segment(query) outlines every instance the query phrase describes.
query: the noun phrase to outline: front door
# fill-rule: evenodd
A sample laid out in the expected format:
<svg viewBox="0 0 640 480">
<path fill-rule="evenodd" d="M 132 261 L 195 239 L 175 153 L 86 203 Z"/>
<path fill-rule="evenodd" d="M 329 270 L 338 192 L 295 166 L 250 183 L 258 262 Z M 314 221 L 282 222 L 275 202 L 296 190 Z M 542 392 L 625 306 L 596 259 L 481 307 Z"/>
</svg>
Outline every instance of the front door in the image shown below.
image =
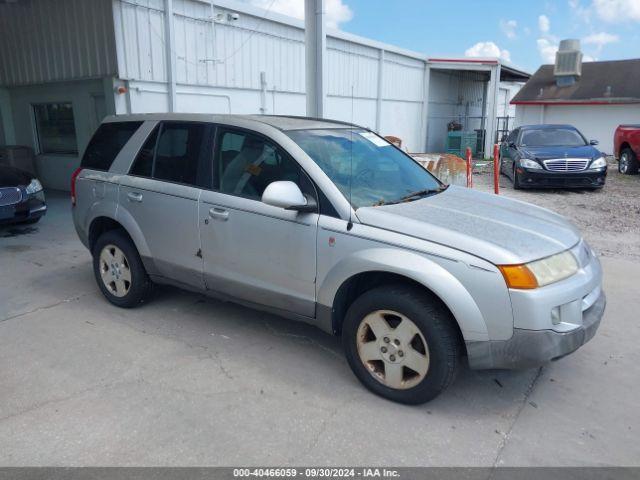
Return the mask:
<svg viewBox="0 0 640 480">
<path fill-rule="evenodd" d="M 316 242 L 318 213 L 299 213 L 261 203 L 261 194 L 269 183 L 279 180 L 295 181 L 303 192 L 316 197 L 314 186 L 295 160 L 263 136 L 248 131 L 219 128 L 216 137 L 213 190 L 203 190 L 200 200 L 200 226 L 206 288 L 229 295 L 238 299 L 310 317 L 315 316 Z"/>
<path fill-rule="evenodd" d="M 209 141 L 211 126 L 203 123 L 162 122 L 150 135 L 134 162 L 128 175 L 121 180 L 119 195 L 119 215 L 130 215 L 139 227 L 151 256 L 145 259 L 145 264 L 151 266 L 150 273 L 164 277 L 188 286 L 204 289 L 198 225 L 198 200 L 201 192 L 200 185 L 207 182 L 205 159 L 210 160 L 211 154 Z"/>
</svg>

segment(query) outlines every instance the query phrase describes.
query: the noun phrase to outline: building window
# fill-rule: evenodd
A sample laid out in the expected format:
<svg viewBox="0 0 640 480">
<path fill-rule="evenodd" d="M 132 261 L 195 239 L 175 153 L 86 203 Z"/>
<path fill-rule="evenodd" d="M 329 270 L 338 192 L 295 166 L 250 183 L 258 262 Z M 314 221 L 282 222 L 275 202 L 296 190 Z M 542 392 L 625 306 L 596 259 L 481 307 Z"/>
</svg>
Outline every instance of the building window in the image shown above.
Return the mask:
<svg viewBox="0 0 640 480">
<path fill-rule="evenodd" d="M 47 104 L 33 104 L 39 149 L 39 153 L 44 154 L 77 154 L 78 152 L 73 110 L 71 103 L 45 103 Z"/>
</svg>

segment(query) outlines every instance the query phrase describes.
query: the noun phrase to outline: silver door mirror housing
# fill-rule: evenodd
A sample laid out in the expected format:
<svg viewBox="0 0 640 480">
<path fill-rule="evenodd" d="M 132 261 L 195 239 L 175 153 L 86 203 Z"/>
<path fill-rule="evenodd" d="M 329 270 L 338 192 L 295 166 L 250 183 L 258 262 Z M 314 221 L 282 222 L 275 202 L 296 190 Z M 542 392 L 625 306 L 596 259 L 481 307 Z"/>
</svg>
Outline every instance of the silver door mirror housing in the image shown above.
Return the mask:
<svg viewBox="0 0 640 480">
<path fill-rule="evenodd" d="M 264 191 L 262 195 L 262 202 L 269 205 L 291 210 L 305 210 L 310 205 L 306 197 L 305 197 L 296 183 L 289 181 L 276 181 L 269 184 Z"/>
</svg>

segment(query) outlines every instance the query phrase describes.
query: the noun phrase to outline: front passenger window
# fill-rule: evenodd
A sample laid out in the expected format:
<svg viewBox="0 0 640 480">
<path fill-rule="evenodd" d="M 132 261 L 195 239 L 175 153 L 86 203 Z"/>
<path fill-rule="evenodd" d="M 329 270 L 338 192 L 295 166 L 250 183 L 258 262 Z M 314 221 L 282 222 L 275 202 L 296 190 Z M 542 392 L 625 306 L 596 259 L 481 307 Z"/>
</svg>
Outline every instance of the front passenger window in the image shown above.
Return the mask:
<svg viewBox="0 0 640 480">
<path fill-rule="evenodd" d="M 295 182 L 305 193 L 309 193 L 309 182 L 296 162 L 274 145 L 259 136 L 244 132 L 223 131 L 219 140 L 219 147 L 216 155 L 217 189 L 223 193 L 260 200 L 265 189 L 271 182 L 286 180 Z"/>
</svg>

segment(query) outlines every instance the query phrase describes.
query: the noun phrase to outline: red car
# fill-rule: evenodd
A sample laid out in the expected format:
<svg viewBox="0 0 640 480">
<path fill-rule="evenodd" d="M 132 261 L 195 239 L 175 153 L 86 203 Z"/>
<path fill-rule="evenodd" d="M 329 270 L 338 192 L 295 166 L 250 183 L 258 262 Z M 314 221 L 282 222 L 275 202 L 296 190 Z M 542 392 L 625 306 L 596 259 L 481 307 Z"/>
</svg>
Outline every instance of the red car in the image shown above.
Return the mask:
<svg viewBox="0 0 640 480">
<path fill-rule="evenodd" d="M 619 161 L 618 169 L 620 173 L 627 174 L 637 174 L 639 169 L 640 145 L 640 125 L 620 125 L 616 130 L 614 136 L 614 154 Z"/>
</svg>

